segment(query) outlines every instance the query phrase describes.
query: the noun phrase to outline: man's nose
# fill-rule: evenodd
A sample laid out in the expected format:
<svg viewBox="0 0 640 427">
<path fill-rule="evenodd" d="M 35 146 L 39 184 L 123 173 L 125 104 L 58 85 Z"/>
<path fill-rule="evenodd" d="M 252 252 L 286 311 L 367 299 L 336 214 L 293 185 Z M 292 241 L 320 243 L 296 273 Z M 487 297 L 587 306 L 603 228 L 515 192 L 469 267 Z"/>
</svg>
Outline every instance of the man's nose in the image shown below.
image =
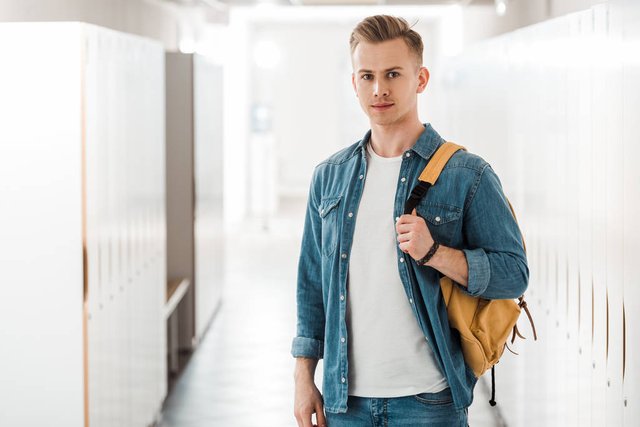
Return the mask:
<svg viewBox="0 0 640 427">
<path fill-rule="evenodd" d="M 378 79 L 374 82 L 374 96 L 380 96 L 385 97 L 389 95 L 389 93 L 388 86 L 382 81 Z"/>
</svg>

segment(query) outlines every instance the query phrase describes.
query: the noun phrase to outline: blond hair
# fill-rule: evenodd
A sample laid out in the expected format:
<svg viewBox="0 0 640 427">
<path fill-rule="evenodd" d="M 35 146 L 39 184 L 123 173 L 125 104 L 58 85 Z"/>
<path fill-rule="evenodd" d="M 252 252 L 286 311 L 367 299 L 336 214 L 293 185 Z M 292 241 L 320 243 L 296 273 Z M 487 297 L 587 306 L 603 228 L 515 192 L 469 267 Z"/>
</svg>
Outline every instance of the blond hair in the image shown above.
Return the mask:
<svg viewBox="0 0 640 427">
<path fill-rule="evenodd" d="M 415 55 L 418 61 L 418 65 L 422 66 L 423 60 L 423 44 L 421 36 L 415 31 L 411 27 L 405 19 L 387 15 L 374 15 L 366 18 L 357 25 L 352 32 L 350 38 L 350 45 L 352 55 L 360 42 L 378 43 L 399 38 L 403 38 L 411 53 Z"/>
</svg>

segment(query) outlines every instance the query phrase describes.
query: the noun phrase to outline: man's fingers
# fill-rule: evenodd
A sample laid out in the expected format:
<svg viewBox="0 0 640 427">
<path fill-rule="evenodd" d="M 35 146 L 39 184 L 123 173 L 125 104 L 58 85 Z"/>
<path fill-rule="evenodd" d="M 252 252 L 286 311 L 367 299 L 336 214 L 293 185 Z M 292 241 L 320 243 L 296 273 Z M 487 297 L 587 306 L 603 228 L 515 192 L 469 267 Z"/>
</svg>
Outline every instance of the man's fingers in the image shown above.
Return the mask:
<svg viewBox="0 0 640 427">
<path fill-rule="evenodd" d="M 396 231 L 399 235 L 400 234 L 406 233 L 413 230 L 415 225 L 411 224 L 403 223 L 405 224 L 397 224 L 396 227 Z"/>
<path fill-rule="evenodd" d="M 320 404 L 316 406 L 316 418 L 318 427 L 326 427 L 326 422 L 322 404 Z"/>
<path fill-rule="evenodd" d="M 409 227 L 417 225 L 424 221 L 423 217 L 408 215 L 404 215 L 400 217 L 399 218 L 395 225 L 397 230 L 398 227 L 405 227 L 409 226 Z"/>
<path fill-rule="evenodd" d="M 310 411 L 308 412 L 300 415 L 302 419 L 299 421 L 300 426 L 303 427 L 313 427 L 312 420 L 312 414 Z M 300 421 L 303 422 L 300 424 Z"/>
<path fill-rule="evenodd" d="M 400 216 L 397 222 L 397 224 L 413 223 L 417 221 L 418 217 L 414 215 L 404 214 L 401 216 Z"/>
<path fill-rule="evenodd" d="M 312 420 L 312 411 L 310 407 L 309 409 L 305 410 L 301 410 L 295 413 L 295 417 L 298 425 L 298 427 L 313 427 Z"/>
<path fill-rule="evenodd" d="M 400 249 L 401 250 L 405 253 L 409 253 L 409 243 L 407 242 L 403 242 L 398 245 Z"/>
<path fill-rule="evenodd" d="M 424 223 L 426 227 L 426 224 L 423 218 L 419 217 L 415 217 L 407 215 L 403 215 L 396 223 L 395 228 L 397 233 L 407 233 L 405 232 L 416 230 L 416 227 L 422 228 Z M 413 219 L 403 219 L 403 217 L 408 217 Z"/>
<path fill-rule="evenodd" d="M 398 234 L 397 239 L 398 242 L 400 243 L 405 242 L 410 240 L 413 234 L 412 232 L 406 232 L 408 233 L 404 233 Z"/>
</svg>

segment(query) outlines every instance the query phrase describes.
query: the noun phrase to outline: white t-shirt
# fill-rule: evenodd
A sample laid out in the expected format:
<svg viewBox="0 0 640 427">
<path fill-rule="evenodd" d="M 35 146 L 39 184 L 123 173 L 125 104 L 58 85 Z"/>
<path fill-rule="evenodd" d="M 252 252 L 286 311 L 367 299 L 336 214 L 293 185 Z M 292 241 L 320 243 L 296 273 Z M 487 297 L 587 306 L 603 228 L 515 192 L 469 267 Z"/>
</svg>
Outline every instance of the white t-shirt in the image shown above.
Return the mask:
<svg viewBox="0 0 640 427">
<path fill-rule="evenodd" d="M 436 363 L 433 353 L 420 328 L 400 279 L 396 247 L 397 243 L 395 230 L 394 203 L 402 157 L 386 158 L 378 156 L 367 143 L 367 175 L 357 215 L 348 273 L 347 309 L 349 378 L 349 395 L 365 397 L 398 397 L 427 392 L 438 392 L 448 387 L 448 383 Z M 406 262 L 412 260 L 408 254 L 404 256 Z"/>
</svg>

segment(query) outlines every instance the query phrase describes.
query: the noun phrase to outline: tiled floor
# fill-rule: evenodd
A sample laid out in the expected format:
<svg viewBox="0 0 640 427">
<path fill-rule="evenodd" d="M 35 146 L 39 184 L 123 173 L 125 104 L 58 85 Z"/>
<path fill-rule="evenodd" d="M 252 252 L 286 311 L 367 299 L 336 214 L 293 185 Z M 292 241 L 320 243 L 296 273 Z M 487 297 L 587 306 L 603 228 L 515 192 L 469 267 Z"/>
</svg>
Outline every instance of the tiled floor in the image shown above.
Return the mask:
<svg viewBox="0 0 640 427">
<path fill-rule="evenodd" d="M 265 222 L 256 221 L 241 231 L 235 231 L 226 239 L 226 274 L 223 304 L 209 330 L 167 399 L 160 427 L 296 427 L 292 406 L 294 360 L 289 354 L 291 340 L 295 333 L 295 280 L 303 213 L 298 204 L 287 210 L 288 216 L 283 215 L 269 221 L 269 231 L 264 229 Z M 489 406 L 486 388 L 482 382 L 476 387 L 474 403 L 469 410 L 469 425 L 487 427 L 502 425 L 495 419 L 496 409 Z M 322 375 L 319 369 L 317 379 Z"/>
</svg>

